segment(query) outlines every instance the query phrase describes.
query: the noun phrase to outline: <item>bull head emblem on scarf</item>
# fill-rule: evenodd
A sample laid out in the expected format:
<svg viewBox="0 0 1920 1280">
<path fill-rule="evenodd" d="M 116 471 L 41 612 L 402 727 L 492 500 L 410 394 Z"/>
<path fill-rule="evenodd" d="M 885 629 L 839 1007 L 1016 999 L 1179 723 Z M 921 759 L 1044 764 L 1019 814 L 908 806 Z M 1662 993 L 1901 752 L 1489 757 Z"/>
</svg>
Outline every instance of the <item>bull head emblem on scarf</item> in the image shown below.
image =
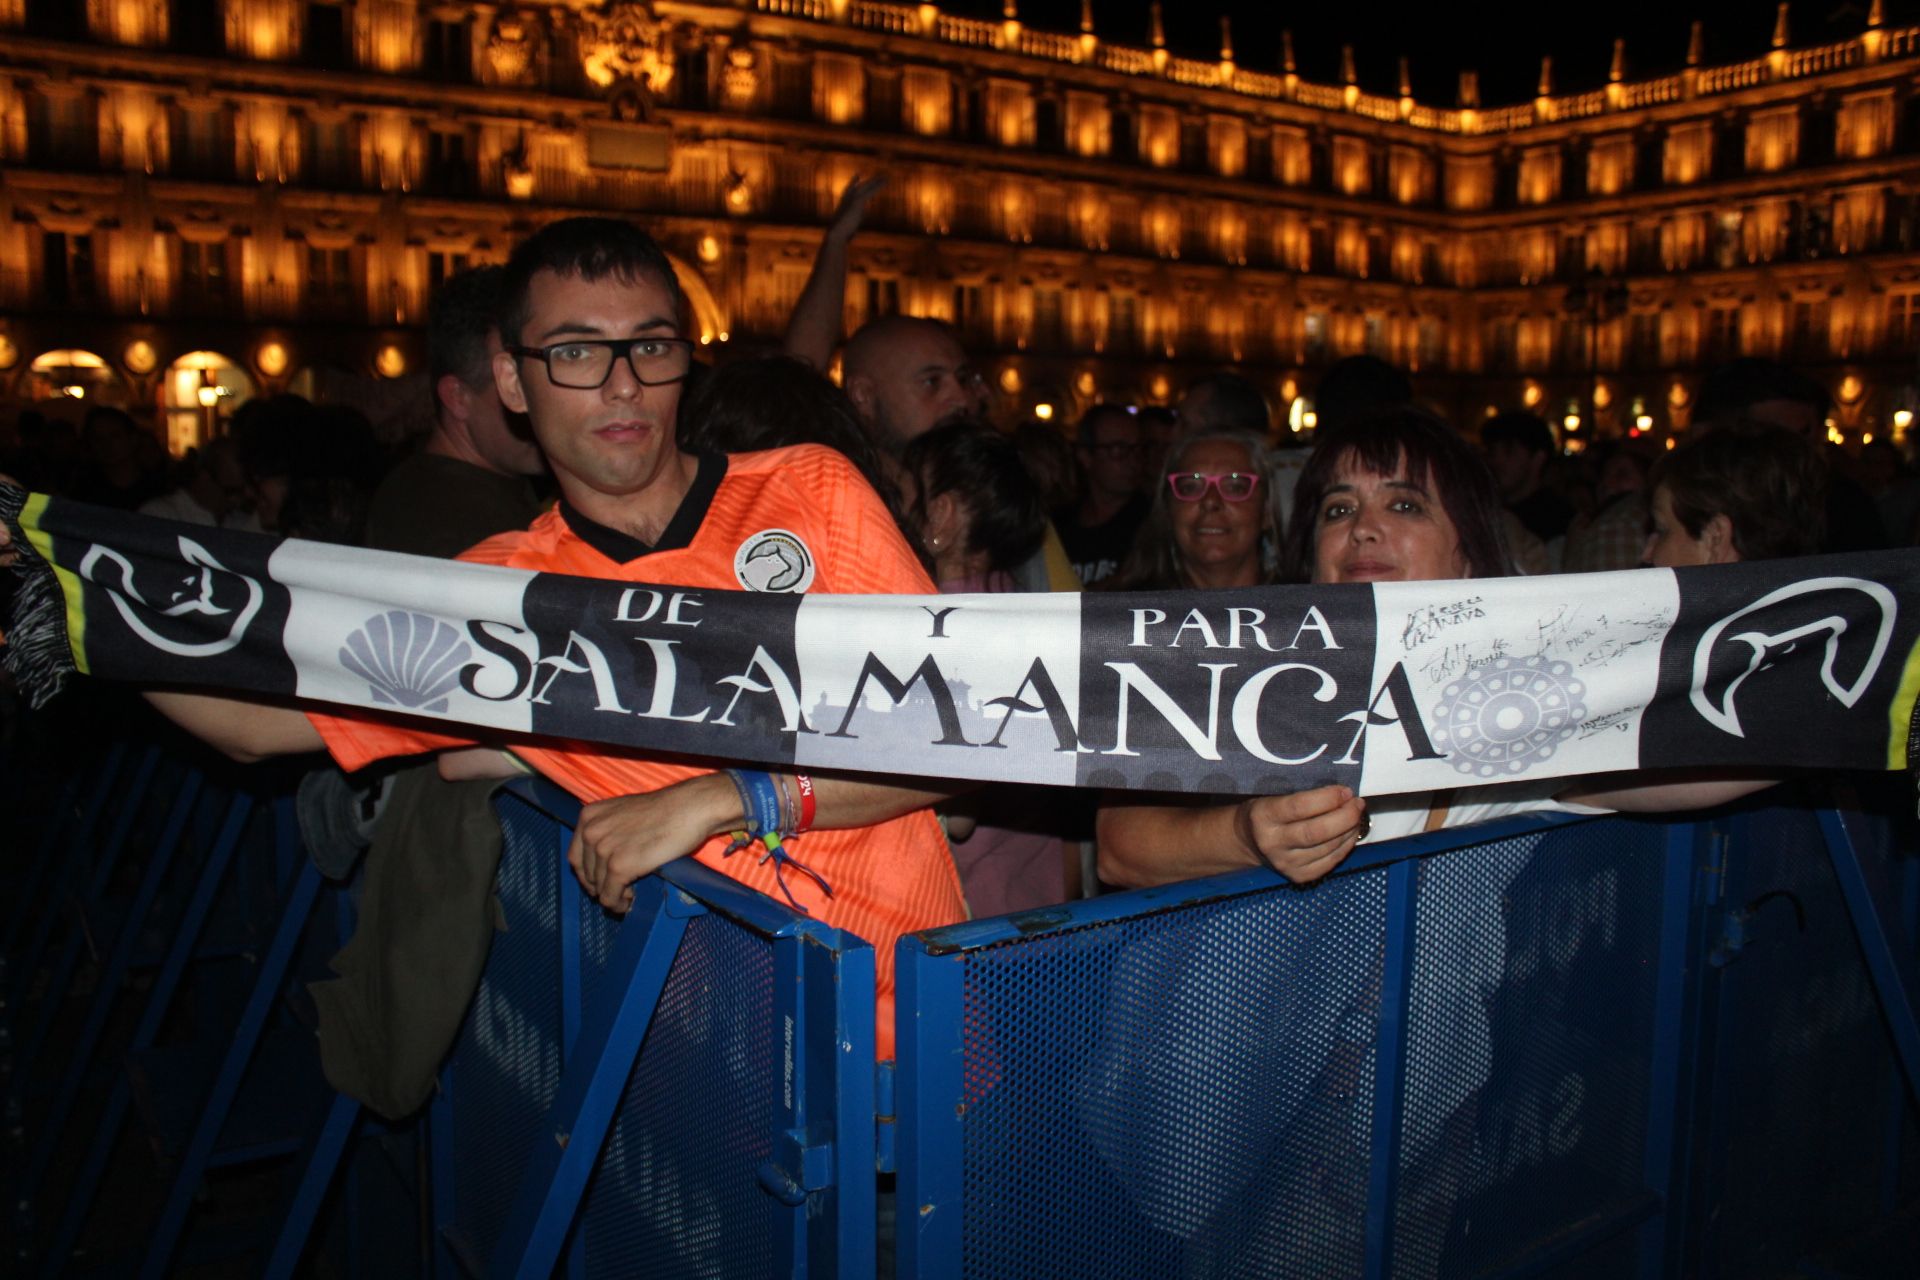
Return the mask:
<svg viewBox="0 0 1920 1280">
<path fill-rule="evenodd" d="M 1878 583 L 1844 576 L 1803 580 L 1775 590 L 1716 623 L 1704 633 L 1695 649 L 1690 699 L 1697 712 L 1712 725 L 1733 736 L 1745 737 L 1735 703 L 1740 687 L 1751 676 L 1802 644 L 1825 643 L 1819 676 L 1827 692 L 1849 709 L 1856 704 L 1877 672 L 1889 646 L 1897 610 L 1893 593 Z"/>
<path fill-rule="evenodd" d="M 220 655 L 235 649 L 264 601 L 264 592 L 258 581 L 228 570 L 191 537 L 178 537 L 180 556 L 186 568 L 172 577 L 163 600 L 150 602 L 135 583 L 135 569 L 124 555 L 96 543 L 79 563 L 79 575 L 101 587 L 129 628 L 152 647 L 182 657 L 202 658 Z M 181 619 L 176 636 L 164 635 L 149 623 L 164 619 Z M 206 635 L 220 626 L 219 619 L 226 619 L 225 632 L 212 639 L 188 639 Z M 236 599 L 239 585 L 244 585 L 244 600 Z M 103 562 L 110 568 L 105 575 L 99 572 Z M 111 568 L 117 568 L 117 582 L 112 580 Z"/>
</svg>

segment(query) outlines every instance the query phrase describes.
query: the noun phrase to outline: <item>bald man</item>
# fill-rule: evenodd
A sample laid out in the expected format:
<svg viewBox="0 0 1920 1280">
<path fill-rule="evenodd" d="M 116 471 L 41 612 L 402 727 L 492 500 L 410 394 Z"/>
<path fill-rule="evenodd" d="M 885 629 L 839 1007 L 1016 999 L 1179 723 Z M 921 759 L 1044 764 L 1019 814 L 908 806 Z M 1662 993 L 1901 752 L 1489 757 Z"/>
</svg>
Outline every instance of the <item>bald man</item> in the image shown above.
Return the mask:
<svg viewBox="0 0 1920 1280">
<path fill-rule="evenodd" d="M 953 331 L 940 321 L 897 315 L 878 318 L 863 326 L 848 340 L 842 358 L 842 383 L 862 422 L 878 443 L 895 454 L 913 439 L 940 424 L 968 414 L 983 415 L 987 407 L 984 385 Z"/>
<path fill-rule="evenodd" d="M 890 453 L 897 454 L 909 441 L 934 426 L 970 413 L 985 418 L 989 407 L 986 385 L 971 365 L 953 329 L 940 321 L 892 314 L 871 320 L 847 340 L 842 356 L 842 383 L 869 434 Z M 824 371 L 838 341 L 844 307 L 850 243 L 860 229 L 870 202 L 885 187 L 885 178 L 855 175 L 847 184 L 823 237 L 807 282 L 791 316 L 785 343 L 786 353 Z"/>
</svg>

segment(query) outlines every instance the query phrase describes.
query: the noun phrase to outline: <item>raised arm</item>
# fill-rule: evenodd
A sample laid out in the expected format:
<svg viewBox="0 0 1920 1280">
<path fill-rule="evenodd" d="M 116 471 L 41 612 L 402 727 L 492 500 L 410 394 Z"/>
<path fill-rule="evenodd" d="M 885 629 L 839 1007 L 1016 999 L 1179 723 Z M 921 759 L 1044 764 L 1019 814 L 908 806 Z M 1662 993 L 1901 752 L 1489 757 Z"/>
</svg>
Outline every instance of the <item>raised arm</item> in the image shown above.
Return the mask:
<svg viewBox="0 0 1920 1280">
<path fill-rule="evenodd" d="M 849 259 L 848 245 L 861 226 L 868 202 L 886 184 L 883 175 L 867 179 L 855 174 L 844 190 L 818 250 L 810 275 L 791 316 L 785 342 L 786 353 L 823 371 L 828 368 L 841 333 Z"/>
<path fill-rule="evenodd" d="M 583 807 L 567 859 L 584 888 L 604 906 L 621 912 L 631 905 L 631 883 L 669 861 L 691 853 L 713 837 L 742 827 L 743 816 L 740 798 L 731 780 L 719 772 L 697 777 L 651 792 L 599 801 Z M 904 782 L 885 782 L 846 776 L 813 775 L 816 789 L 815 830 L 869 826 L 948 799 L 953 790 L 932 791 Z"/>
<path fill-rule="evenodd" d="M 1328 786 L 1288 795 L 1251 798 L 1236 804 L 1167 805 L 1136 802 L 1112 793 L 1101 804 L 1096 821 L 1099 873 L 1106 882 L 1126 887 L 1147 887 L 1268 864 L 1296 883 L 1309 883 L 1324 876 L 1342 861 L 1364 835 L 1365 803 L 1344 786 Z"/>
</svg>

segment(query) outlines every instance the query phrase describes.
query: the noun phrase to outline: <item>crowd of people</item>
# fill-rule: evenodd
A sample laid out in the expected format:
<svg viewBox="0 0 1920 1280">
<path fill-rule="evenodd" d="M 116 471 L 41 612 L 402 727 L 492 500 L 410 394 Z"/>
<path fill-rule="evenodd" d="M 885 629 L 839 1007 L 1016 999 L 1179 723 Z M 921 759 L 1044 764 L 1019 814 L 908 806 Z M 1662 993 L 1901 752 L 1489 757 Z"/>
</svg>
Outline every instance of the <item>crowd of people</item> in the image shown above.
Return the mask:
<svg viewBox="0 0 1920 1280">
<path fill-rule="evenodd" d="M 1894 450 L 1846 458 L 1822 444 L 1830 405 L 1818 382 L 1763 360 L 1741 360 L 1706 379 L 1685 444 L 1657 457 L 1617 440 L 1569 457 L 1541 418 L 1516 410 L 1461 430 L 1420 405 L 1405 374 L 1368 356 L 1334 365 L 1319 385 L 1313 447 L 1297 448 L 1254 383 L 1227 371 L 1193 380 L 1171 408 L 1097 402 L 1066 432 L 1039 421 L 996 427 L 990 390 L 952 329 L 931 319 L 885 316 L 840 340 L 846 248 L 873 187 L 850 185 L 794 316 L 784 353 L 703 367 L 682 330 L 685 302 L 666 256 L 639 227 L 614 219 L 571 218 L 538 231 L 505 264 L 459 274 L 434 298 L 429 336 L 434 427 L 397 463 L 353 413 L 279 395 L 241 406 L 227 434 L 168 468 L 150 435 L 119 410 L 91 409 L 76 431 L 41 413 L 23 414 L 0 468 L 30 487 L 177 519 L 472 561 L 635 581 L 735 588 L 733 552 L 757 513 L 777 509 L 817 557 L 811 591 L 916 593 L 1214 589 L 1687 565 L 1912 543 L 1920 486 Z M 1526 806 L 1666 807 L 1714 802 L 1766 781 L 1621 780 L 1375 804 L 1337 787 L 1211 806 L 1127 793 L 1064 803 L 1036 787 L 964 791 L 919 780 L 729 771 L 571 744 L 468 739 L 348 713 L 157 689 L 148 700 L 188 729 L 243 760 L 326 749 L 347 773 L 321 771 L 302 792 L 303 820 L 318 858 L 343 875 L 384 826 L 417 830 L 449 784 L 535 768 L 587 801 L 571 858 L 584 887 L 612 910 L 625 906 L 634 879 L 685 853 L 872 940 L 886 1002 L 894 937 L 918 928 L 1052 904 L 1114 885 L 1148 885 L 1253 864 L 1307 883 L 1334 869 L 1359 841 Z M 762 784 L 815 868 L 830 869 L 833 895 L 782 865 L 722 855 Z"/>
<path fill-rule="evenodd" d="M 461 272 L 433 300 L 428 337 L 433 427 L 397 460 L 354 413 L 280 395 L 241 406 L 227 433 L 174 465 L 124 412 L 92 408 L 77 429 L 30 411 L 0 452 L 0 470 L 32 488 L 177 520 L 616 581 L 736 590 L 742 542 L 773 521 L 813 556 L 803 578 L 764 589 L 894 594 L 1210 590 L 1701 565 L 1912 544 L 1920 523 L 1920 483 L 1888 447 L 1850 458 L 1823 444 L 1830 405 L 1818 382 L 1765 360 L 1740 360 L 1705 379 L 1683 444 L 1657 455 L 1623 439 L 1568 456 L 1545 421 L 1521 410 L 1458 425 L 1420 404 L 1405 373 L 1368 356 L 1341 361 L 1315 387 L 1318 425 L 1302 448 L 1251 381 L 1226 371 L 1193 380 L 1170 407 L 1096 402 L 1065 432 L 1046 422 L 996 423 L 990 389 L 951 328 L 932 320 L 889 315 L 839 340 L 847 248 L 872 184 L 851 185 L 796 310 L 783 353 L 702 366 L 683 330 L 686 303 L 667 257 L 642 229 L 624 220 L 574 217 L 541 228 L 501 266 Z M 488 797 L 497 780 L 532 769 L 584 802 L 568 861 L 584 890 L 611 911 L 625 911 L 636 879 L 684 855 L 874 944 L 879 1056 L 893 1057 L 894 942 L 905 933 L 1098 893 L 1262 866 L 1304 886 L 1333 873 L 1359 844 L 1526 811 L 1676 810 L 1719 804 L 1772 784 L 1771 776 L 1633 775 L 1466 787 L 1443 793 L 1370 798 L 1336 785 L 1241 800 L 769 770 L 234 695 L 151 688 L 143 696 L 169 720 L 238 760 L 330 755 L 301 782 L 298 808 L 308 851 L 329 876 L 362 875 L 359 931 L 334 965 L 341 981 L 317 989 L 322 1057 L 335 1085 L 398 1117 L 424 1102 L 478 979 L 493 925 L 489 891 L 500 848 Z M 1428 1136 L 1419 1151 L 1434 1206 L 1451 1209 L 1471 1141 Z M 1230 1256 L 1292 1217 L 1260 1209 L 1220 1239 L 1198 1234 L 1194 1248 Z M 1460 894 L 1474 904 L 1439 928 L 1497 937 L 1498 894 Z M 1462 1044 L 1485 1045 L 1483 990 L 1460 981 Z M 1433 1109 L 1463 1134 L 1473 1119 L 1474 1082 Z M 732 857 L 744 834 L 764 843 L 767 857 Z M 0 565 L 18 555 L 0 529 Z"/>
</svg>

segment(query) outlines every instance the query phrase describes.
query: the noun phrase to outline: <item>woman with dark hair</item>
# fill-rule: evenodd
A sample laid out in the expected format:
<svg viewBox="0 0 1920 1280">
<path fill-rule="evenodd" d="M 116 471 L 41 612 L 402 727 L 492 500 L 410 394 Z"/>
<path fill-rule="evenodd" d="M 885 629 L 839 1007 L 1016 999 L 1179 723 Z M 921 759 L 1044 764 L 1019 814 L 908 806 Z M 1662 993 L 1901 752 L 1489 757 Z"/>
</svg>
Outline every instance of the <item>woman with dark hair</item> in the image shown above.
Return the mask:
<svg viewBox="0 0 1920 1280">
<path fill-rule="evenodd" d="M 1201 430 L 1177 439 L 1157 474 L 1152 505 L 1126 563 L 1108 584 L 1126 590 L 1255 587 L 1273 582 L 1272 557 L 1278 533 L 1278 509 L 1268 445 L 1258 433 L 1232 428 Z"/>
<path fill-rule="evenodd" d="M 992 585 L 1033 554 L 1045 534 L 1045 510 L 1037 487 L 1014 444 L 989 428 L 965 421 L 934 428 L 907 443 L 900 463 L 913 496 L 908 518 L 935 564 L 934 578 L 943 592 L 1010 590 L 1010 583 Z"/>
<path fill-rule="evenodd" d="M 1296 487 L 1283 564 L 1285 581 L 1335 582 L 1508 576 L 1514 571 L 1500 531 L 1501 504 L 1486 465 L 1444 421 L 1409 407 L 1357 421 L 1340 434 L 1334 447 L 1317 449 L 1308 460 Z M 1384 510 L 1405 517 L 1403 528 L 1423 530 L 1452 546 L 1453 559 L 1420 559 L 1428 544 L 1417 539 L 1389 549 L 1358 535 L 1362 527 L 1353 517 L 1363 496 L 1378 499 Z"/>
<path fill-rule="evenodd" d="M 1825 525 L 1827 468 L 1811 443 L 1793 430 L 1764 424 L 1746 423 L 1722 427 L 1694 439 L 1658 461 L 1652 475 L 1651 529 L 1642 555 L 1645 564 L 1667 568 L 1815 554 L 1821 547 Z"/>
<path fill-rule="evenodd" d="M 986 426 L 964 421 L 937 427 L 908 442 L 900 459 L 910 491 L 909 517 L 933 563 L 933 576 L 943 593 L 989 593 L 1016 589 L 1010 573 L 1038 549 L 1045 532 L 1045 506 L 1015 444 Z M 1033 909 L 1065 901 L 1078 880 L 1077 846 L 1068 846 L 1059 825 L 1061 800 L 1051 789 L 995 784 L 940 806 L 969 906 L 975 918 Z"/>
</svg>

